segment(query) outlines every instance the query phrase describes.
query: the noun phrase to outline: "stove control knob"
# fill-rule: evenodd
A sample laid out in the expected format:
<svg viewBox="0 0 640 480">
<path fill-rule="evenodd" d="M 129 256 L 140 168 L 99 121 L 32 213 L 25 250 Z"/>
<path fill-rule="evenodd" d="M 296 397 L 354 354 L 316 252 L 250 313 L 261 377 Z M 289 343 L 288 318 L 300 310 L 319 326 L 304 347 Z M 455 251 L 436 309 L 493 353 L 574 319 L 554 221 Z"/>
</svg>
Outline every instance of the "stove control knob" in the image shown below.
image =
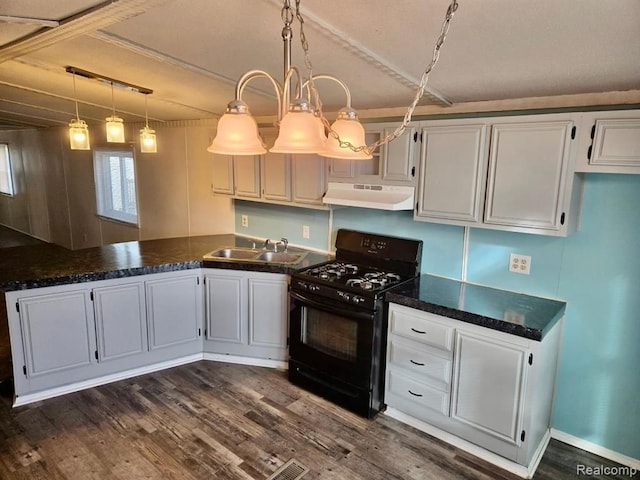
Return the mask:
<svg viewBox="0 0 640 480">
<path fill-rule="evenodd" d="M 345 294 L 342 294 L 342 298 L 346 301 L 347 301 L 347 302 L 351 300 L 351 295 L 347 293 L 343 293 Z"/>
<path fill-rule="evenodd" d="M 356 304 L 358 304 L 362 302 L 364 302 L 365 299 L 362 297 L 358 296 L 354 296 L 352 299 L 352 302 Z"/>
<path fill-rule="evenodd" d="M 316 291 L 320 290 L 320 286 L 316 285 L 309 285 L 308 289 L 313 292 Z"/>
<path fill-rule="evenodd" d="M 297 284 L 300 288 L 304 289 L 308 289 L 308 284 L 306 282 L 298 281 Z"/>
</svg>

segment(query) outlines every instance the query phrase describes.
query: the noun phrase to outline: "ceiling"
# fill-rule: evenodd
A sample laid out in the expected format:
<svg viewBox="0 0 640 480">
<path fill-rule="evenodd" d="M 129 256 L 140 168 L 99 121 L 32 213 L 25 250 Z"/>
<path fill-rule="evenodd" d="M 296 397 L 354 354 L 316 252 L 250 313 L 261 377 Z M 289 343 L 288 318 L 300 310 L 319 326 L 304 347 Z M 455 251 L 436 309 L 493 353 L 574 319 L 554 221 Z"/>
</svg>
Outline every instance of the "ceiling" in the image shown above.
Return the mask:
<svg viewBox="0 0 640 480">
<path fill-rule="evenodd" d="M 218 118 L 234 95 L 235 81 L 247 70 L 262 69 L 282 79 L 281 0 L 3 0 L 0 4 L 0 129 L 64 126 L 75 116 L 73 75 L 64 70 L 68 65 L 153 90 L 148 97 L 149 120 L 154 121 Z M 640 100 L 640 0 L 460 0 L 437 65 L 429 79 L 428 92 L 419 105 L 456 105 L 478 102 L 625 91 Z M 362 110 L 408 106 L 437 39 L 449 0 L 399 0 L 392 2 L 377 0 L 302 0 L 301 5 L 314 73 L 330 73 L 342 79 L 351 89 L 353 107 Z M 126 122 L 144 122 L 145 100 L 142 94 L 117 87 L 112 91 L 110 84 L 75 76 L 80 117 L 90 123 L 102 122 L 110 113 L 113 105 Z M 256 116 L 275 115 L 276 98 L 269 82 L 259 79 L 250 83 L 243 97 Z M 334 82 L 317 82 L 326 111 L 337 111 L 344 103 L 344 93 Z M 295 22 L 293 49 L 294 65 L 305 68 Z"/>
</svg>

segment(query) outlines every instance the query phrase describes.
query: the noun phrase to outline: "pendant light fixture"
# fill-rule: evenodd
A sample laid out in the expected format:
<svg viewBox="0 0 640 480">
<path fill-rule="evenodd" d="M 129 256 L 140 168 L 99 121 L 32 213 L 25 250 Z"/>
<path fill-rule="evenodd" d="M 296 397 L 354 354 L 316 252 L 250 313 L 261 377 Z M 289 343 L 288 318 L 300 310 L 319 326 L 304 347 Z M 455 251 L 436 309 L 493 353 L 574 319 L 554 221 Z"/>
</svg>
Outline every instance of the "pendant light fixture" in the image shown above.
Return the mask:
<svg viewBox="0 0 640 480">
<path fill-rule="evenodd" d="M 117 116 L 116 117 L 114 98 L 114 85 L 112 81 L 111 84 L 112 108 L 112 116 L 106 118 L 106 136 L 107 142 L 112 143 L 124 143 L 125 139 L 123 119 Z"/>
<path fill-rule="evenodd" d="M 77 118 L 71 120 L 69 126 L 69 130 L 70 150 L 89 150 L 90 148 L 89 133 L 87 124 L 79 118 L 78 106 L 76 89 L 75 72 L 73 75 L 73 87 L 76 117 Z"/>
<path fill-rule="evenodd" d="M 282 85 L 269 73 L 259 70 L 252 70 L 244 74 L 236 84 L 234 100 L 229 103 L 225 113 L 218 122 L 216 137 L 207 149 L 211 153 L 231 155 L 259 155 L 265 153 L 266 149 L 259 134 L 256 121 L 250 114 L 248 105 L 242 101 L 242 93 L 249 81 L 259 77 L 267 78 L 273 86 L 278 100 L 278 120 L 279 134 L 270 152 L 283 153 L 313 153 L 328 157 L 355 160 L 371 159 L 375 149 L 401 136 L 409 123 L 418 102 L 424 94 L 430 72 L 436 64 L 453 16 L 458 7 L 458 0 L 451 0 L 442 25 L 440 35 L 434 47 L 431 61 L 424 71 L 414 98 L 398 129 L 371 145 L 366 145 L 364 129 L 350 103 L 352 97 L 345 83 L 331 75 L 313 75 L 308 45 L 304 31 L 304 20 L 300 12 L 300 0 L 295 0 L 295 15 L 291 8 L 290 0 L 284 0 L 281 15 L 284 25 L 282 32 L 284 47 L 284 81 Z M 322 104 L 314 81 L 322 78 L 332 80 L 340 84 L 347 94 L 347 105 L 341 109 L 335 122 L 331 125 L 322 112 Z M 299 34 L 308 75 L 303 81 L 297 68 L 291 65 L 292 23 L 295 17 L 299 22 Z M 293 80 L 298 88 L 293 93 L 291 85 Z"/>
<path fill-rule="evenodd" d="M 145 127 L 140 130 L 140 146 L 141 152 L 146 153 L 157 153 L 157 144 L 155 130 L 149 128 L 148 121 L 148 117 L 147 94 L 144 95 L 145 101 Z"/>
</svg>

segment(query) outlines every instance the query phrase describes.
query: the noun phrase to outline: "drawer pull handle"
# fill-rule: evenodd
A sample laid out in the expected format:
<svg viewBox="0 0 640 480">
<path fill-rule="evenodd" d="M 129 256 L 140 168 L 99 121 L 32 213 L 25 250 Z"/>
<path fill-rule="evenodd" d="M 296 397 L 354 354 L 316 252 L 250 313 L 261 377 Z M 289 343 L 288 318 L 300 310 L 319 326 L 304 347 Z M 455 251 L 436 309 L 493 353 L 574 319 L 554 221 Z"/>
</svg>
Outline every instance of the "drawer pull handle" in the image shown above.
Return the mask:
<svg viewBox="0 0 640 480">
<path fill-rule="evenodd" d="M 410 358 L 410 362 L 415 365 L 419 366 L 423 366 L 426 364 L 418 362 L 417 362 L 411 359 Z"/>
<path fill-rule="evenodd" d="M 412 327 L 411 330 L 416 333 L 421 334 L 426 334 L 426 331 L 424 331 L 416 330 L 416 329 Z"/>
<path fill-rule="evenodd" d="M 418 394 L 413 392 L 410 390 L 407 391 L 412 395 L 417 397 L 421 397 L 423 396 L 422 394 Z"/>
</svg>

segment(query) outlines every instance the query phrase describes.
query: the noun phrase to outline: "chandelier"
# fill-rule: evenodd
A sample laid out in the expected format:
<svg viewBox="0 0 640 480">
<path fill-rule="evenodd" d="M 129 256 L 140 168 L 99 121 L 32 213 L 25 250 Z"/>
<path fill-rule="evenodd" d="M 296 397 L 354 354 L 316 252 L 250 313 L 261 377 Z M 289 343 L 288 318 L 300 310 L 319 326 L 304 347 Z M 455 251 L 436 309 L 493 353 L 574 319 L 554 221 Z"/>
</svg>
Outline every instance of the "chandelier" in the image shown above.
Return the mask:
<svg viewBox="0 0 640 480">
<path fill-rule="evenodd" d="M 278 136 L 270 152 L 292 154 L 318 154 L 326 157 L 353 160 L 371 159 L 375 149 L 400 137 L 409 123 L 416 106 L 424 93 L 430 72 L 436 64 L 453 16 L 458 7 L 458 0 L 451 0 L 442 25 L 440 35 L 434 47 L 431 60 L 424 71 L 412 102 L 409 106 L 400 125 L 391 133 L 370 145 L 366 145 L 364 128 L 358 119 L 357 111 L 351 107 L 351 95 L 346 83 L 331 75 L 313 75 L 313 69 L 309 54 L 309 48 L 304 31 L 304 19 L 300 12 L 300 0 L 295 0 L 295 15 L 288 0 L 284 0 L 281 15 L 284 25 L 282 32 L 284 47 L 284 78 L 282 84 L 267 72 L 260 70 L 251 70 L 242 75 L 236 84 L 234 100 L 229 103 L 225 113 L 218 122 L 216 136 L 207 151 L 218 154 L 233 155 L 261 155 L 267 151 L 259 132 L 257 122 L 251 115 L 248 106 L 242 99 L 243 90 L 251 80 L 262 77 L 268 79 L 275 90 L 278 103 L 278 114 L 276 124 L 279 130 Z M 322 102 L 315 84 L 319 80 L 329 80 L 338 83 L 344 90 L 347 104 L 340 110 L 333 125 L 326 119 L 322 110 Z M 297 67 L 291 65 L 291 43 L 293 35 L 291 27 L 294 17 L 298 20 L 300 41 L 304 54 L 307 76 L 303 79 Z M 291 85 L 295 80 L 295 88 Z"/>
</svg>

